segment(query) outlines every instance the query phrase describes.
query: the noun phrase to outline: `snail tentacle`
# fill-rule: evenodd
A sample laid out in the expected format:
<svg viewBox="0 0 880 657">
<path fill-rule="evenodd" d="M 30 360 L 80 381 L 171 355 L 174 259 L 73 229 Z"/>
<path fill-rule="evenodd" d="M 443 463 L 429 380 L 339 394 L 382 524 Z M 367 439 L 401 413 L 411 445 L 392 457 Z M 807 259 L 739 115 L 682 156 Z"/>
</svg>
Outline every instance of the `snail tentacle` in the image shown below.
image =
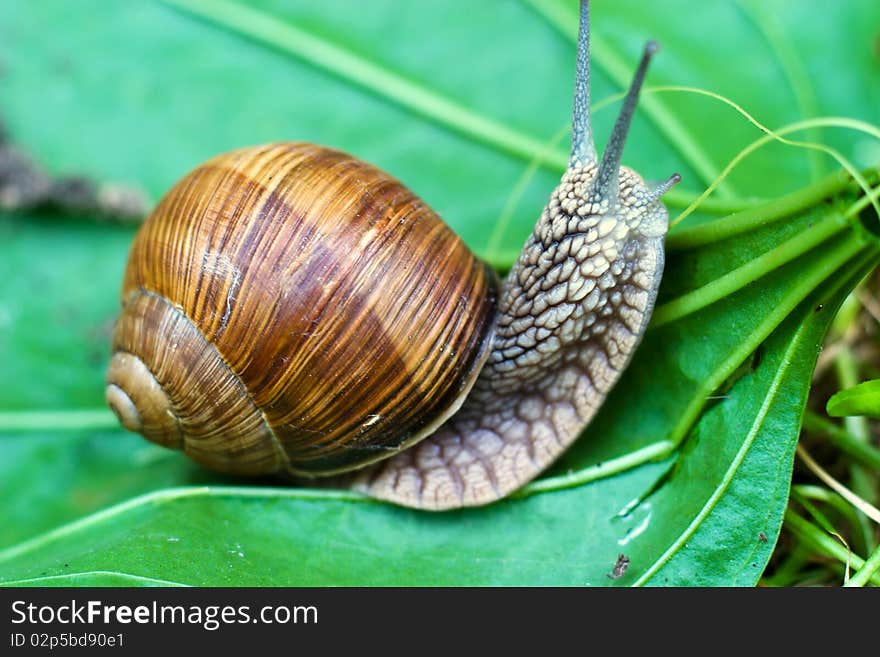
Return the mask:
<svg viewBox="0 0 880 657">
<path fill-rule="evenodd" d="M 597 162 L 597 157 L 592 132 L 590 113 L 590 83 L 589 18 L 589 2 L 585 0 L 580 4 L 580 21 L 577 47 L 574 102 L 572 124 L 572 142 L 570 162 L 570 167 Z"/>
<path fill-rule="evenodd" d="M 650 194 L 645 200 L 645 205 L 648 205 L 657 201 L 668 191 L 681 180 L 681 175 L 677 173 L 674 173 L 666 180 L 650 190 Z"/>
<path fill-rule="evenodd" d="M 591 190 L 593 198 L 598 201 L 607 200 L 614 203 L 619 181 L 619 172 L 621 167 L 622 153 L 637 104 L 639 95 L 651 58 L 659 49 L 658 43 L 650 40 L 644 47 L 643 55 L 628 91 L 608 142 L 605 149 Z"/>
</svg>

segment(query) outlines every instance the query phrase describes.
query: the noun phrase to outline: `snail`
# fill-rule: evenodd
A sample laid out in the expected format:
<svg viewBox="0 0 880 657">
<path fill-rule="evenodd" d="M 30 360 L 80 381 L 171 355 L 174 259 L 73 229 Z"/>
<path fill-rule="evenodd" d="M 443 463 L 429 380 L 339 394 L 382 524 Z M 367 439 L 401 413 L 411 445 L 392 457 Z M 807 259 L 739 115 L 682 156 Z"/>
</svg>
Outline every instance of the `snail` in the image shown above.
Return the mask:
<svg viewBox="0 0 880 657">
<path fill-rule="evenodd" d="M 135 235 L 125 272 L 106 381 L 106 400 L 124 427 L 164 446 L 180 449 L 206 467 L 239 475 L 282 475 L 301 482 L 322 477 L 398 505 L 435 510 L 488 504 L 521 487 L 550 465 L 583 431 L 630 360 L 650 317 L 662 272 L 668 215 L 660 197 L 681 178 L 676 174 L 653 188 L 620 160 L 647 66 L 658 46 L 648 42 L 601 161 L 593 144 L 589 107 L 589 7 L 581 1 L 570 164 L 503 283 L 426 204 L 389 174 L 342 152 L 314 144 L 282 142 L 240 149 L 215 157 L 189 173 L 166 194 Z"/>
</svg>

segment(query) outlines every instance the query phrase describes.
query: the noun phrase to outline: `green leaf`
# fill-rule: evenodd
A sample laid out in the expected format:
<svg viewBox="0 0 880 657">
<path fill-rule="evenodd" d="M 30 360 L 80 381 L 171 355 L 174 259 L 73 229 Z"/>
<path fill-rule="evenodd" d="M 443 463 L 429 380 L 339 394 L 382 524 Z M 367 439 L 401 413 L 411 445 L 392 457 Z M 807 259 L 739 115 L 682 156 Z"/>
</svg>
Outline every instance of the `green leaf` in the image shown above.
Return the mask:
<svg viewBox="0 0 880 657">
<path fill-rule="evenodd" d="M 855 211 L 861 193 L 841 179 L 788 215 L 777 206 L 761 209 L 762 220 L 734 234 L 715 224 L 708 240 L 683 230 L 671 245 L 655 322 L 625 375 L 586 434 L 546 477 L 511 499 L 479 509 L 431 515 L 376 503 L 346 492 L 284 488 L 223 478 L 116 428 L 103 408 L 103 371 L 131 229 L 42 215 L 0 217 L 0 580 L 27 585 L 266 585 L 479 584 L 504 585 L 755 584 L 770 556 L 786 506 L 794 447 L 817 348 L 837 305 L 879 257 L 875 238 L 858 223 L 871 221 L 870 210 Z M 56 173 L 84 172 L 100 179 L 141 183 L 157 198 L 185 171 L 220 151 L 267 140 L 302 139 L 335 145 L 391 171 L 435 207 L 475 250 L 500 263 L 517 251 L 560 175 L 553 137 L 569 121 L 574 3 L 446 0 L 429 3 L 368 0 L 368 10 L 353 13 L 347 0 L 310 3 L 248 2 L 276 28 L 290 26 L 459 109 L 430 103 L 420 111 L 347 64 L 339 70 L 250 33 L 155 2 L 107 3 L 85 0 L 73 11 L 61 0 L 0 4 L 0 59 L 5 64 L 0 110 L 14 139 Z M 773 129 L 817 112 L 880 122 L 880 87 L 871 48 L 880 8 L 868 0 L 841 3 L 826 16 L 794 3 L 672 2 L 664 12 L 645 12 L 642 2 L 593 2 L 597 53 L 592 95 L 598 102 L 619 91 L 646 37 L 664 44 L 647 84 L 697 85 L 727 95 Z M 759 132 L 728 107 L 700 95 L 650 92 L 647 110 L 638 112 L 624 160 L 652 180 L 680 170 L 685 190 L 695 193 Z M 778 143 L 756 151 L 736 168 L 726 187 L 731 209 L 807 187 L 819 172 L 836 164 Z M 832 145 L 862 168 L 879 160 L 876 142 L 860 133 L 830 130 L 804 136 Z M 455 117 L 485 117 L 504 134 L 526 136 L 527 149 L 505 147 L 478 121 L 462 127 Z M 523 190 L 499 239 L 495 225 L 514 188 Z M 610 132 L 614 102 L 595 112 L 597 139 Z M 619 580 L 607 577 L 621 552 L 631 559 Z M 524 176 L 541 146 L 551 154 Z"/>
<path fill-rule="evenodd" d="M 827 414 L 834 417 L 841 417 L 859 415 L 864 415 L 874 417 L 880 417 L 880 380 L 870 380 L 839 391 L 828 400 L 826 407 Z"/>
</svg>

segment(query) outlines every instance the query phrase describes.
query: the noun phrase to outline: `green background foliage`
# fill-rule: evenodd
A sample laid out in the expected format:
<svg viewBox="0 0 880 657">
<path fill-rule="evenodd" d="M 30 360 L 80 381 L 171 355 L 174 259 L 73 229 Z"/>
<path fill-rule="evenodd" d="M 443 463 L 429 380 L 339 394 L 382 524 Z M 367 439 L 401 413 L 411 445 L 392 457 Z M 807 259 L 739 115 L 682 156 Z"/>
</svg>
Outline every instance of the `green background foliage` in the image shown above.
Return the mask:
<svg viewBox="0 0 880 657">
<path fill-rule="evenodd" d="M 829 415 L 836 417 L 852 415 L 866 415 L 874 417 L 880 416 L 880 380 L 877 379 L 863 382 L 857 385 L 840 391 L 830 398 L 827 405 L 827 411 Z"/>
<path fill-rule="evenodd" d="M 0 583 L 268 585 L 603 585 L 656 584 L 753 585 L 772 553 L 788 497 L 793 453 L 815 357 L 835 307 L 877 260 L 876 240 L 848 212 L 859 192 L 841 186 L 830 200 L 718 242 L 672 248 L 658 307 L 669 319 L 651 328 L 632 365 L 593 425 L 548 476 L 516 498 L 479 509 L 439 514 L 414 512 L 331 491 L 311 491 L 225 479 L 118 429 L 103 408 L 103 376 L 122 272 L 133 229 L 78 217 L 0 214 Z M 390 171 L 423 197 L 479 253 L 503 267 L 518 250 L 560 174 L 557 137 L 569 120 L 577 4 L 561 0 L 289 2 L 266 0 L 250 3 L 273 30 L 291 27 L 408 86 L 402 96 L 391 97 L 378 78 L 362 78 L 346 59 L 318 60 L 315 51 L 273 47 L 237 28 L 218 25 L 231 6 L 220 2 L 20 2 L 0 4 L 0 109 L 12 137 L 53 171 L 140 184 L 154 200 L 190 168 L 218 152 L 265 141 L 304 140 L 333 145 Z M 649 89 L 659 85 L 694 85 L 729 97 L 773 130 L 808 116 L 835 115 L 880 124 L 880 6 L 870 0 L 841 2 L 827 15 L 814 3 L 729 1 L 664 3 L 663 12 L 645 11 L 642 1 L 595 1 L 593 7 L 594 101 L 610 98 L 624 87 L 647 37 L 662 42 L 623 160 L 651 180 L 680 171 L 684 181 L 671 206 L 702 191 L 740 150 L 762 134 L 729 106 L 702 95 Z M 804 188 L 839 165 L 823 154 L 773 143 L 747 157 L 712 197 L 735 208 Z M 862 169 L 880 161 L 878 141 L 857 131 L 815 129 L 793 136 L 832 145 Z M 796 252 L 748 274 L 735 272 L 761 254 L 787 245 Z M 597 107 L 593 127 L 601 148 L 618 104 Z M 461 110 L 507 130 L 497 139 L 480 123 L 471 131 L 455 118 Z M 737 283 L 717 299 L 705 297 L 705 286 L 730 272 Z M 696 289 L 698 308 L 681 315 L 678 299 Z M 621 552 L 631 565 L 619 580 L 607 576 Z M 425 91 L 435 112 L 414 106 L 413 89 Z M 177 3 L 216 17 L 198 18 Z M 525 137 L 532 151 L 505 137 Z M 686 222 L 712 220 L 698 212 Z M 545 143 L 548 157 L 534 161 Z"/>
</svg>

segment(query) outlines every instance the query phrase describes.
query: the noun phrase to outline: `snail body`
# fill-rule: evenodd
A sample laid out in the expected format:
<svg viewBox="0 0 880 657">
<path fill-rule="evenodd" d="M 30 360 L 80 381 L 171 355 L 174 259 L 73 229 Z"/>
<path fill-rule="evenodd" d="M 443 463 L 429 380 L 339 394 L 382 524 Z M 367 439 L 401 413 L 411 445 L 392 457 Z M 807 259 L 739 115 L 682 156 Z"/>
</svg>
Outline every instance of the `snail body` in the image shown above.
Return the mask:
<svg viewBox="0 0 880 657">
<path fill-rule="evenodd" d="M 679 179 L 677 175 L 653 189 L 619 160 L 653 45 L 648 45 L 601 162 L 593 147 L 588 104 L 588 5 L 582 1 L 571 162 L 503 284 L 425 203 L 390 175 L 339 151 L 306 143 L 278 143 L 238 150 L 212 159 L 188 174 L 165 196 L 135 237 L 122 286 L 123 310 L 113 335 L 113 352 L 107 377 L 107 400 L 124 426 L 164 445 L 180 449 L 207 467 L 243 475 L 280 474 L 301 478 L 334 475 L 334 482 L 401 505 L 432 509 L 479 505 L 501 498 L 533 478 L 557 458 L 586 426 L 627 364 L 647 325 L 663 269 L 663 241 L 669 219 L 659 197 Z"/>
</svg>

